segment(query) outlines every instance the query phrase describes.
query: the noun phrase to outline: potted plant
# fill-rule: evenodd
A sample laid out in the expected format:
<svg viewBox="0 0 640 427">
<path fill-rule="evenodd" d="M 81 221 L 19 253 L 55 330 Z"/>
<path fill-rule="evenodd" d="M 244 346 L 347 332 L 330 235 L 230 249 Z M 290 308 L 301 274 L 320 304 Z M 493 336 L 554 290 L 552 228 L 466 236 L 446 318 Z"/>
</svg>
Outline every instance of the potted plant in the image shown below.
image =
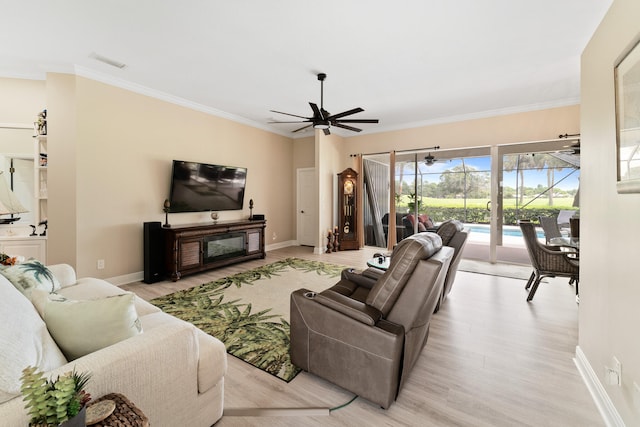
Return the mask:
<svg viewBox="0 0 640 427">
<path fill-rule="evenodd" d="M 8 255 L 4 253 L 0 253 L 0 264 L 7 266 L 15 265 L 17 260 L 17 258 L 15 257 L 11 257 Z"/>
<path fill-rule="evenodd" d="M 409 213 L 414 213 L 416 206 L 416 193 L 414 192 L 409 194 L 409 200 L 410 200 L 407 204 L 409 211 Z M 418 212 L 420 212 L 422 207 L 422 196 L 420 196 L 417 201 Z"/>
<path fill-rule="evenodd" d="M 66 373 L 54 380 L 45 378 L 44 374 L 35 367 L 29 366 L 23 370 L 21 378 L 21 391 L 26 408 L 30 416 L 30 427 L 45 427 L 62 426 L 66 427 L 77 426 L 85 426 L 85 415 L 86 405 L 91 398 L 84 388 L 91 376 L 89 373 L 79 373 L 74 370 Z"/>
</svg>

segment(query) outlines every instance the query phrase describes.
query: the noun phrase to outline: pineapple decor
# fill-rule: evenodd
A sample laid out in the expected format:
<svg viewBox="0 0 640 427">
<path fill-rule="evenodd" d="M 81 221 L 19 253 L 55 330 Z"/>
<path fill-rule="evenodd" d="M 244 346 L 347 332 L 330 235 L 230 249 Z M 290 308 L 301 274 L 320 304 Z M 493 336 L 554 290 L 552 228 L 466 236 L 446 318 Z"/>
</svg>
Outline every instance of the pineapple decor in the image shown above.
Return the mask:
<svg viewBox="0 0 640 427">
<path fill-rule="evenodd" d="M 91 377 L 90 373 L 79 373 L 74 370 L 63 375 L 54 380 L 47 380 L 42 372 L 33 367 L 29 366 L 22 371 L 21 382 L 22 382 L 21 391 L 26 408 L 29 414 L 31 427 L 43 427 L 58 426 L 78 414 L 92 397 L 83 389 Z"/>
</svg>

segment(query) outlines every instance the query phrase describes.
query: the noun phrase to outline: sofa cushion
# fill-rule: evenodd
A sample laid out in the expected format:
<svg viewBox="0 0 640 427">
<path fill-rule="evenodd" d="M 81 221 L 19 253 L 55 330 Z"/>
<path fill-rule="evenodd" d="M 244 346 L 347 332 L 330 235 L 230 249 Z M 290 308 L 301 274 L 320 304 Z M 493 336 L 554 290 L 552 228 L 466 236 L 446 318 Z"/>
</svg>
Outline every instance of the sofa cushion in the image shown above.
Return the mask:
<svg viewBox="0 0 640 427">
<path fill-rule="evenodd" d="M 0 269 L 0 273 L 5 277 L 21 292 L 29 298 L 33 289 L 42 289 L 49 292 L 54 292 L 60 288 L 60 283 L 50 270 L 37 260 L 29 260 L 29 261 Z"/>
<path fill-rule="evenodd" d="M 123 289 L 110 283 L 105 280 L 91 277 L 79 278 L 72 286 L 63 286 L 57 293 L 71 300 L 87 300 L 122 294 L 126 292 Z M 135 299 L 135 307 L 139 317 L 144 315 L 161 311 L 159 308 L 136 296 Z"/>
<path fill-rule="evenodd" d="M 226 348 L 224 344 L 219 340 L 197 328 L 187 322 L 167 314 L 161 311 L 139 317 L 146 333 L 158 329 L 162 329 L 173 324 L 184 324 L 193 329 L 196 335 L 198 344 L 198 366 L 197 370 L 198 384 L 198 391 L 203 393 L 212 388 L 222 380 L 227 370 Z"/>
<path fill-rule="evenodd" d="M 33 295 L 33 301 L 40 312 L 53 338 L 68 359 L 73 360 L 141 333 L 142 327 L 134 305 L 135 295 L 129 292 L 104 298 L 80 301 L 70 300 L 61 295 L 55 294 L 48 294 L 41 290 L 34 290 Z"/>
<path fill-rule="evenodd" d="M 0 333 L 0 404 L 14 398 L 20 394 L 20 377 L 24 368 L 28 366 L 36 366 L 41 370 L 46 372 L 63 365 L 68 362 L 50 335 L 45 324 L 30 301 L 13 286 L 4 276 L 0 276 L 0 312 L 4 318 Z"/>
<path fill-rule="evenodd" d="M 428 215 L 424 214 L 420 214 L 418 218 L 419 218 L 419 222 L 423 224 L 427 229 L 431 229 L 434 228 L 434 225 L 432 221 Z"/>
</svg>

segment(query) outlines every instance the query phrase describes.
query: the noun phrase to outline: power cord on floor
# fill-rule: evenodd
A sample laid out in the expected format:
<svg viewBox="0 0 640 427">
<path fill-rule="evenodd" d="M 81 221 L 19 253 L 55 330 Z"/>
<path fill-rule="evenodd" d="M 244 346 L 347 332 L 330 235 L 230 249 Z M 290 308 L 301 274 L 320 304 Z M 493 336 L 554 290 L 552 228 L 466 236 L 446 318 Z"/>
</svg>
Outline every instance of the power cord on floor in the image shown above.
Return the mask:
<svg viewBox="0 0 640 427">
<path fill-rule="evenodd" d="M 355 401 L 358 396 L 359 395 L 355 395 L 350 401 L 341 405 L 329 409 L 329 411 L 330 413 L 336 410 L 342 409 L 350 404 L 354 401 Z"/>
</svg>

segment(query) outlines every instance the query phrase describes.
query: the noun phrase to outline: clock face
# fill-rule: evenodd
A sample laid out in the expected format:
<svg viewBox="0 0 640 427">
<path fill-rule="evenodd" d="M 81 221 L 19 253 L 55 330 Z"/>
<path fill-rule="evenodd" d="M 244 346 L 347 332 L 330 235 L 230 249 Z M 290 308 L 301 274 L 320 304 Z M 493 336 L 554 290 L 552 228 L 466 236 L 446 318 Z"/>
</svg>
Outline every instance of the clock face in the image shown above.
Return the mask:
<svg viewBox="0 0 640 427">
<path fill-rule="evenodd" d="M 353 194 L 354 186 L 354 185 L 353 181 L 349 180 L 346 180 L 344 184 L 344 194 Z"/>
</svg>

